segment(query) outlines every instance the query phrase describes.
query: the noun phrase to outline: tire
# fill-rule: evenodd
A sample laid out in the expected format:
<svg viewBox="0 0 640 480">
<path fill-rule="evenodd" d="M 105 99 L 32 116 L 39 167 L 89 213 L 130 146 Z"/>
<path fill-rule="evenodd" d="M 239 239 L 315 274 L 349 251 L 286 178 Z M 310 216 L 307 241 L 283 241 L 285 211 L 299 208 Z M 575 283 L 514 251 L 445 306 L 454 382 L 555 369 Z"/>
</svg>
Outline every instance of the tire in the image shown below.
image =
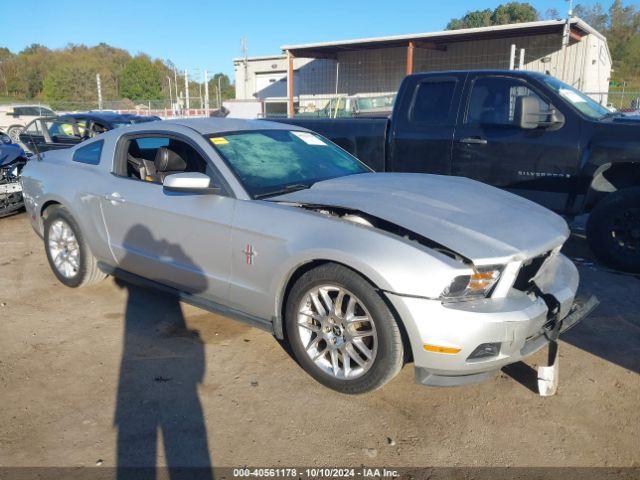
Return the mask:
<svg viewBox="0 0 640 480">
<path fill-rule="evenodd" d="M 597 204 L 590 214 L 587 224 L 587 239 L 590 247 L 597 258 L 605 264 L 619 270 L 636 273 L 640 273 L 640 187 L 631 187 L 608 195 Z"/>
<path fill-rule="evenodd" d="M 396 319 L 383 299 L 369 282 L 357 273 L 341 265 L 329 263 L 315 268 L 303 274 L 294 284 L 288 297 L 285 312 L 286 335 L 291 349 L 300 365 L 316 380 L 327 387 L 342 393 L 357 394 L 369 392 L 381 387 L 397 375 L 402 368 L 404 356 L 402 336 Z M 333 305 L 332 309 L 326 308 L 329 304 Z"/>
<path fill-rule="evenodd" d="M 17 125 L 11 125 L 7 130 L 7 135 L 11 138 L 14 143 L 20 144 L 20 140 L 19 136 L 22 132 L 24 128 L 23 126 Z"/>
<path fill-rule="evenodd" d="M 54 206 L 47 209 L 47 215 L 44 221 L 44 245 L 49 264 L 53 272 L 60 282 L 69 287 L 75 288 L 96 283 L 104 279 L 106 275 L 98 268 L 97 261 L 90 250 L 77 223 L 69 212 L 64 207 Z M 65 262 L 56 264 L 60 259 L 59 254 L 69 259 Z M 73 234 L 73 239 L 70 238 L 69 233 Z"/>
</svg>

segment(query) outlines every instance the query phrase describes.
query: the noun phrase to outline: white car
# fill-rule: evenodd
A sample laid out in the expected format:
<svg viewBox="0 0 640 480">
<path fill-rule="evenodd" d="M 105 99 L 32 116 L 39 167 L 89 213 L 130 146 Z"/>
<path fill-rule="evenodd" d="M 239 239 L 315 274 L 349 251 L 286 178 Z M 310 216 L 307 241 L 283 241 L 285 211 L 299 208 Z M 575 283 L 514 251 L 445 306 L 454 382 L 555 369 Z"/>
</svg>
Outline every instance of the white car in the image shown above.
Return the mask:
<svg viewBox="0 0 640 480">
<path fill-rule="evenodd" d="M 49 116 L 54 116 L 55 114 L 51 108 L 45 105 L 25 104 L 15 104 L 13 105 L 0 105 L 0 130 L 6 132 L 15 144 L 20 142 L 19 135 L 27 124 L 38 117 Z"/>
</svg>

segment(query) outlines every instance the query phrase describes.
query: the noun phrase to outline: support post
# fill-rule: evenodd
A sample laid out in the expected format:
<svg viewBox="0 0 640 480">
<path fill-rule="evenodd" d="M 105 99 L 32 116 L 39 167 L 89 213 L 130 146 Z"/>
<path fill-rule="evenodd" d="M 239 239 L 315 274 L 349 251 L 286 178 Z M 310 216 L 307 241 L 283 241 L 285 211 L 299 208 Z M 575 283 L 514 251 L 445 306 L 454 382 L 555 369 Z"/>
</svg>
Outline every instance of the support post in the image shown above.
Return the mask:
<svg viewBox="0 0 640 480">
<path fill-rule="evenodd" d="M 287 91 L 288 95 L 287 110 L 287 114 L 288 118 L 293 118 L 295 113 L 294 110 L 294 58 L 293 54 L 289 51 L 287 51 L 288 68 L 287 75 Z"/>
<path fill-rule="evenodd" d="M 523 70 L 524 68 L 525 49 L 523 48 L 520 49 L 519 64 L 519 70 Z"/>
<path fill-rule="evenodd" d="M 511 47 L 510 51 L 509 70 L 514 70 L 515 66 L 516 44 L 512 44 Z"/>
<path fill-rule="evenodd" d="M 408 42 L 407 51 L 406 71 L 406 75 L 410 75 L 413 73 L 414 57 L 414 50 L 415 46 L 413 41 Z"/>
</svg>

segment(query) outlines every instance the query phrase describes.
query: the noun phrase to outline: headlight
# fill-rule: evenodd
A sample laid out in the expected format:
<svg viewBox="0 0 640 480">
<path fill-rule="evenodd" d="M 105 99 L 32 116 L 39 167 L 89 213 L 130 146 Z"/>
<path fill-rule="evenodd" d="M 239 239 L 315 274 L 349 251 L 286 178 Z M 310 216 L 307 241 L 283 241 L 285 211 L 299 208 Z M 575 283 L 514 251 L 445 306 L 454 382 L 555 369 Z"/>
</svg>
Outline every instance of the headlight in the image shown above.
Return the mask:
<svg viewBox="0 0 640 480">
<path fill-rule="evenodd" d="M 501 272 L 501 268 L 496 266 L 475 268 L 471 275 L 464 275 L 455 277 L 451 284 L 442 292 L 441 297 L 444 301 L 461 301 L 487 297 L 491 292 L 500 277 Z"/>
</svg>

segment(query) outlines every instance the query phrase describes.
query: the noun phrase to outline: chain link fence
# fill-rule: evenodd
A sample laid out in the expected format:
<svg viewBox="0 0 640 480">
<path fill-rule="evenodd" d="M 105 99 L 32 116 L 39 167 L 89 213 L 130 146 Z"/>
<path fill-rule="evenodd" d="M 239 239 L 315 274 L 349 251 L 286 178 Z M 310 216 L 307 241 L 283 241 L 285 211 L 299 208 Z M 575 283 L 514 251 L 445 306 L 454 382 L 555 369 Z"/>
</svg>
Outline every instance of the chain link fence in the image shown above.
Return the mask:
<svg viewBox="0 0 640 480">
<path fill-rule="evenodd" d="M 49 103 L 52 109 L 58 113 L 65 113 L 95 111 L 99 110 L 138 115 L 154 115 L 163 118 L 189 117 L 206 116 L 207 112 L 204 97 L 189 97 L 188 106 L 185 98 L 179 98 L 177 102 L 173 102 L 169 99 L 142 100 L 134 101 L 128 99 L 112 100 L 103 100 L 101 109 L 98 101 L 54 101 Z M 210 100 L 209 113 L 219 108 L 214 98 Z"/>
<path fill-rule="evenodd" d="M 615 91 L 613 92 L 587 92 L 585 93 L 601 104 L 606 106 L 611 109 L 625 113 L 640 111 L 640 91 L 633 91 L 627 92 Z"/>
</svg>

